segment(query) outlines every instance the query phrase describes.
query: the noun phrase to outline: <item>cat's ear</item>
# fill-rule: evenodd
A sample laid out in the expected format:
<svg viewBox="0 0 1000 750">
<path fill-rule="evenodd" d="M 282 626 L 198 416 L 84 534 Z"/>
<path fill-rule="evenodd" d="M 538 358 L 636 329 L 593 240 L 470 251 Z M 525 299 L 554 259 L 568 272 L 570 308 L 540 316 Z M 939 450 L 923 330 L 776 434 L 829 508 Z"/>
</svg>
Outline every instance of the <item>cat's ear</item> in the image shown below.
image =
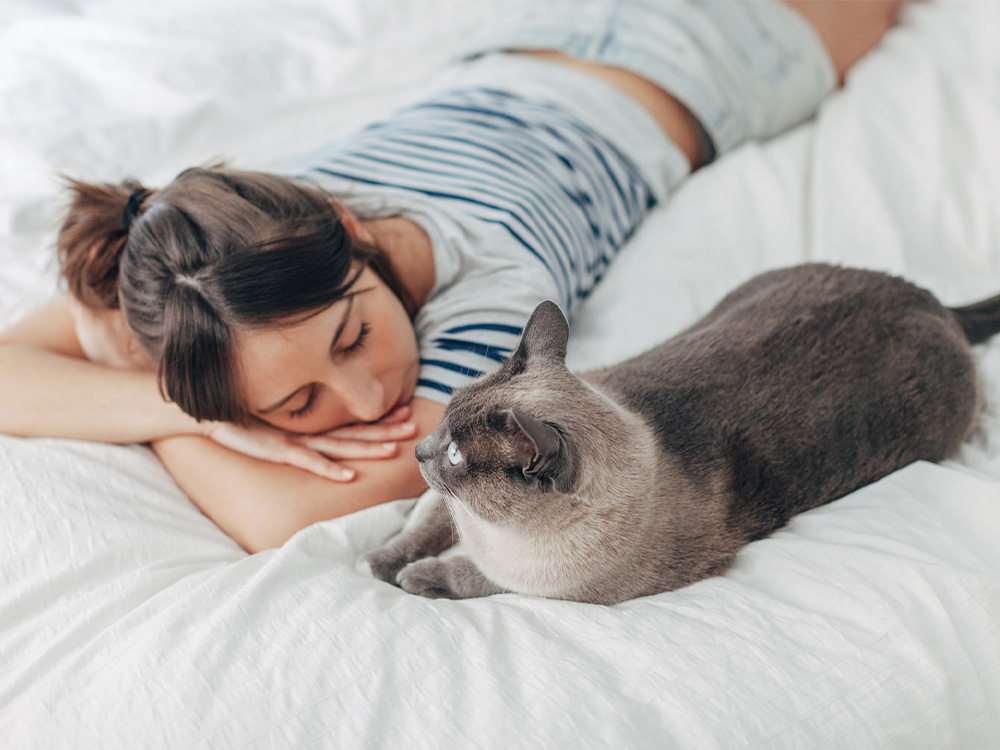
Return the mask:
<svg viewBox="0 0 1000 750">
<path fill-rule="evenodd" d="M 520 439 L 515 448 L 525 476 L 531 478 L 542 478 L 551 480 L 558 491 L 567 492 L 572 488 L 574 477 L 572 457 L 565 441 L 559 431 L 544 422 L 513 408 L 507 411 L 512 426 Z"/>
<path fill-rule="evenodd" d="M 564 364 L 566 355 L 569 326 L 565 316 L 556 303 L 547 300 L 540 303 L 533 312 L 523 330 L 521 338 L 514 352 L 509 359 L 510 365 L 515 371 L 522 371 L 528 362 L 543 363 Z"/>
</svg>

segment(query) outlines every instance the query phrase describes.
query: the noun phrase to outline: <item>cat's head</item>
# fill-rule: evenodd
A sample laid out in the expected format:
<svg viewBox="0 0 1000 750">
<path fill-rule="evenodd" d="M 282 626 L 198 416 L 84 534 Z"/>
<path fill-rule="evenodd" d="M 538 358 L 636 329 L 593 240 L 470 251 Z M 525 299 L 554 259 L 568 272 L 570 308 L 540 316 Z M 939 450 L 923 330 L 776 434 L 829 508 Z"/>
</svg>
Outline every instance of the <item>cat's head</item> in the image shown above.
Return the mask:
<svg viewBox="0 0 1000 750">
<path fill-rule="evenodd" d="M 507 526 L 557 524 L 570 519 L 581 502 L 580 489 L 586 478 L 590 454 L 594 452 L 595 431 L 614 407 L 565 367 L 568 323 L 556 304 L 545 301 L 534 310 L 512 355 L 499 369 L 456 391 L 436 431 L 417 446 L 416 453 L 424 479 L 440 493 L 460 499 L 471 511 L 484 520 Z"/>
</svg>

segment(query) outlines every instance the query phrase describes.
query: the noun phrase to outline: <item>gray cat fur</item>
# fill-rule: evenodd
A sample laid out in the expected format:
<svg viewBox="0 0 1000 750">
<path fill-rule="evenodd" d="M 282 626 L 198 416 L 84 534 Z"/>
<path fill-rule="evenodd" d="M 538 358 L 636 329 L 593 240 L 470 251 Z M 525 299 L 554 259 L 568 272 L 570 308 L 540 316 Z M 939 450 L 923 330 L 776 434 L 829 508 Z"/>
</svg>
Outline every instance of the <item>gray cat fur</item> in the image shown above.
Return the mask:
<svg viewBox="0 0 1000 750">
<path fill-rule="evenodd" d="M 827 503 L 917 460 L 939 461 L 953 454 L 973 428 L 982 402 L 971 344 L 1000 331 L 1000 296 L 965 308 L 945 309 L 931 294 L 900 279 L 876 272 L 812 264 L 764 273 L 734 290 L 700 321 L 654 349 L 623 363 L 575 375 L 564 366 L 568 325 L 556 304 L 544 301 L 531 316 L 516 352 L 496 371 L 455 392 L 438 429 L 416 448 L 424 477 L 443 499 L 427 520 L 366 556 L 375 575 L 423 596 L 462 598 L 504 591 L 606 604 L 673 589 L 725 572 L 742 546 L 783 526 L 793 514 Z M 453 543 L 452 519 L 469 554 L 445 560 L 434 557 Z M 456 466 L 446 456 L 453 440 L 462 456 Z"/>
</svg>

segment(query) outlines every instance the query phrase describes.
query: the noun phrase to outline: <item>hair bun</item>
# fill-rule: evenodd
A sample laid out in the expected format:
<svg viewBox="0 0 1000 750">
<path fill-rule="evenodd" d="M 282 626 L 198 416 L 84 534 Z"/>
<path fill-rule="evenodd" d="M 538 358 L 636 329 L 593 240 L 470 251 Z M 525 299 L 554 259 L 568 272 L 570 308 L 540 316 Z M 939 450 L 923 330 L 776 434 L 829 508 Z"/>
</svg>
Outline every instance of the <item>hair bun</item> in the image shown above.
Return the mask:
<svg viewBox="0 0 1000 750">
<path fill-rule="evenodd" d="M 71 205 L 58 237 L 58 253 L 61 275 L 66 281 L 70 293 L 85 306 L 98 310 L 118 308 L 118 276 L 120 256 L 127 240 L 129 228 L 135 220 L 143 202 L 154 192 L 132 179 L 117 185 L 105 184 L 91 184 L 65 177 L 71 197 Z"/>
</svg>

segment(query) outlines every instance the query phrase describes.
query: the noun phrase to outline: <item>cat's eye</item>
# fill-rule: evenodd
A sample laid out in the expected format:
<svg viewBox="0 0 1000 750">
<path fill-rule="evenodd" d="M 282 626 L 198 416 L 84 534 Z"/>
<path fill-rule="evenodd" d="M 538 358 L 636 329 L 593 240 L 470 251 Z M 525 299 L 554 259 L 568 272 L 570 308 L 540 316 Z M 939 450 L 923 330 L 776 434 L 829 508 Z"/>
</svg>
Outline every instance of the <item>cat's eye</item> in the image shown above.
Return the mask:
<svg viewBox="0 0 1000 750">
<path fill-rule="evenodd" d="M 449 461 L 452 465 L 456 465 L 462 461 L 462 454 L 455 441 L 452 441 L 447 448 L 447 456 Z"/>
</svg>

